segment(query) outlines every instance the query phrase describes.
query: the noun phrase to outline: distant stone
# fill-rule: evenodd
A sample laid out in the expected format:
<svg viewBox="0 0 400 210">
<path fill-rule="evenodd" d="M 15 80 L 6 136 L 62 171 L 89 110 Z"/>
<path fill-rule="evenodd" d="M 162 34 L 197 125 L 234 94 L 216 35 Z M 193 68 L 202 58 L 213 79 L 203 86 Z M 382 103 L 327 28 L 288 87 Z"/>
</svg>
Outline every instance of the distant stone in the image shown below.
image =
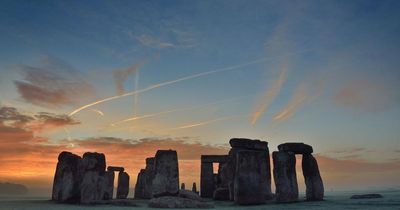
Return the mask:
<svg viewBox="0 0 400 210">
<path fill-rule="evenodd" d="M 296 173 L 296 163 L 295 154 L 292 152 L 286 152 L 281 151 L 272 153 L 273 159 L 274 169 L 273 169 L 276 188 L 276 198 L 277 202 L 292 202 L 298 200 L 298 187 Z"/>
<path fill-rule="evenodd" d="M 116 194 L 117 199 L 126 199 L 128 195 L 129 191 L 129 175 L 125 172 L 119 172 L 118 177 L 117 196 Z"/>
<path fill-rule="evenodd" d="M 288 152 L 292 152 L 295 154 L 309 154 L 313 153 L 313 149 L 312 146 L 302 143 L 293 143 L 289 142 L 289 143 L 280 144 L 278 147 L 278 150 L 281 151 Z"/>
<path fill-rule="evenodd" d="M 178 196 L 184 198 L 186 198 L 199 201 L 203 201 L 203 197 L 202 199 L 198 194 L 188 190 L 179 190 L 179 192 Z"/>
<path fill-rule="evenodd" d="M 82 170 L 81 165 L 82 159 L 77 155 L 68 152 L 62 151 L 58 157 L 58 161 L 54 178 L 52 194 L 52 200 L 59 202 L 68 203 L 76 203 L 80 201 L 80 184 L 82 177 Z"/>
<path fill-rule="evenodd" d="M 373 199 L 378 198 L 382 198 L 384 197 L 380 194 L 361 194 L 359 195 L 354 195 L 349 198 L 352 199 Z"/>
<path fill-rule="evenodd" d="M 181 190 L 185 190 L 185 183 L 181 183 Z"/>
<path fill-rule="evenodd" d="M 302 158 L 302 169 L 305 181 L 306 189 L 306 200 L 310 201 L 323 200 L 324 194 L 324 188 L 322 178 L 321 178 L 317 162 L 315 158 L 310 154 L 304 154 Z"/>
<path fill-rule="evenodd" d="M 267 162 L 268 153 L 265 151 L 247 150 L 237 152 L 237 158 L 235 175 L 234 180 L 234 200 L 236 204 L 243 205 L 262 204 L 266 202 L 266 198 L 271 195 L 269 177 L 267 167 L 268 169 L 269 162 Z"/>
<path fill-rule="evenodd" d="M 150 200 L 148 206 L 154 208 L 213 208 L 214 206 L 210 204 L 203 202 L 186 198 L 179 197 L 173 196 L 162 196 L 164 197 L 153 198 Z"/>
<path fill-rule="evenodd" d="M 197 192 L 197 187 L 195 182 L 193 182 L 192 188 L 192 192 L 197 193 L 195 194 L 199 194 L 198 190 Z"/>
<path fill-rule="evenodd" d="M 152 193 L 153 197 L 165 196 L 172 195 L 177 195 L 179 192 L 179 176 L 178 161 L 177 152 L 173 150 L 158 150 L 155 156 L 155 173 L 154 178 L 152 184 Z"/>
<path fill-rule="evenodd" d="M 107 167 L 107 171 L 116 171 L 121 172 L 122 171 L 123 172 L 124 171 L 124 167 L 109 166 Z"/>
<path fill-rule="evenodd" d="M 268 142 L 257 140 L 248 139 L 244 138 L 232 138 L 229 142 L 232 148 L 241 148 L 253 150 L 264 150 L 268 149 Z"/>
<path fill-rule="evenodd" d="M 223 188 L 219 187 L 221 188 L 217 188 L 214 192 L 213 197 L 214 200 L 220 200 L 225 201 L 230 200 L 229 189 L 228 187 Z"/>
</svg>

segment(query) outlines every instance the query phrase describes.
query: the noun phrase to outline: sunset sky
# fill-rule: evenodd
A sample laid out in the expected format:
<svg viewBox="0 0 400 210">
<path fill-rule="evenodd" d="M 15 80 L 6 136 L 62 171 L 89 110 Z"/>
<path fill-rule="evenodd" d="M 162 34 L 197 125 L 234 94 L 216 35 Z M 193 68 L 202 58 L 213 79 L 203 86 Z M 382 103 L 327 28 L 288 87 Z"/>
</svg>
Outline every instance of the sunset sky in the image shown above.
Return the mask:
<svg viewBox="0 0 400 210">
<path fill-rule="evenodd" d="M 277 145 L 289 141 L 298 141 L 312 145 L 319 164 L 326 189 L 352 189 L 370 187 L 400 187 L 400 1 L 383 0 L 379 1 L 227 1 L 35 1 L 3 0 L 0 4 L 0 182 L 22 183 L 31 188 L 51 188 L 58 154 L 64 149 L 81 155 L 86 151 L 105 152 L 108 165 L 124 166 L 130 174 L 133 188 L 138 171 L 144 166 L 145 158 L 154 155 L 158 149 L 174 149 L 178 151 L 181 181 L 188 183 L 199 180 L 199 159 L 201 154 L 226 154 L 229 149 L 228 140 L 233 137 L 253 138 L 268 141 L 271 152 L 277 150 Z M 304 182 L 298 168 L 299 184 Z"/>
</svg>

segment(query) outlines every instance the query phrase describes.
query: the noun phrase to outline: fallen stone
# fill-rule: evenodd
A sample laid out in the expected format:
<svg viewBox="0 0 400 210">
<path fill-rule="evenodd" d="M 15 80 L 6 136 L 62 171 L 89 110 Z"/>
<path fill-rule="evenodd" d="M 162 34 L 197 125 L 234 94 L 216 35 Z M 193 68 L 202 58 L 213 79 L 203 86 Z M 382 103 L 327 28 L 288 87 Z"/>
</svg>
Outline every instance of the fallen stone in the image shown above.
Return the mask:
<svg viewBox="0 0 400 210">
<path fill-rule="evenodd" d="M 373 199 L 378 198 L 382 198 L 384 197 L 380 194 L 361 194 L 359 195 L 353 195 L 349 198 L 352 199 Z"/>
<path fill-rule="evenodd" d="M 116 195 L 117 199 L 126 199 L 128 195 L 129 191 L 129 175 L 125 172 L 119 172 L 118 176 L 118 180 L 117 193 Z"/>
<path fill-rule="evenodd" d="M 288 152 L 292 152 L 295 154 L 309 154 L 313 153 L 313 149 L 312 146 L 302 143 L 293 143 L 289 142 L 289 143 L 280 144 L 278 147 L 278 150 L 281 151 Z"/>
<path fill-rule="evenodd" d="M 162 196 L 164 197 L 153 198 L 150 200 L 148 206 L 154 208 L 214 208 L 214 206 L 210 204 L 203 202 L 186 198 L 171 196 Z"/>
<path fill-rule="evenodd" d="M 257 140 L 248 139 L 244 138 L 232 138 L 229 142 L 232 148 L 242 148 L 252 150 L 264 150 L 268 149 L 268 142 Z"/>
<path fill-rule="evenodd" d="M 191 200 L 204 201 L 198 194 L 188 190 L 179 190 L 179 194 L 178 195 L 179 197 L 191 199 Z"/>
<path fill-rule="evenodd" d="M 116 171 L 121 172 L 122 171 L 123 173 L 124 169 L 123 167 L 109 166 L 107 167 L 107 171 Z"/>
<path fill-rule="evenodd" d="M 152 193 L 153 197 L 165 196 L 170 195 L 177 195 L 179 192 L 179 176 L 178 161 L 177 152 L 173 150 L 158 150 L 155 157 L 155 165 L 154 163 L 155 173 L 154 178 L 152 182 Z"/>
<path fill-rule="evenodd" d="M 297 201 L 298 197 L 298 189 L 296 173 L 296 163 L 295 154 L 292 152 L 287 152 L 279 151 L 272 154 L 273 158 L 274 170 L 273 168 L 276 190 L 276 198 L 277 202 L 290 202 Z"/>
<path fill-rule="evenodd" d="M 268 153 L 265 151 L 256 151 L 245 150 L 237 152 L 237 158 L 235 175 L 234 182 L 234 199 L 235 203 L 241 205 L 245 205 L 262 204 L 266 202 L 266 198 L 271 195 L 270 184 L 268 178 L 269 178 L 267 169 L 269 164 L 267 161 Z"/>
<path fill-rule="evenodd" d="M 52 194 L 52 200 L 59 202 L 66 203 L 76 203 L 80 201 L 80 183 L 82 178 L 81 157 L 72 153 L 63 151 L 58 155 L 58 161 L 54 178 Z"/>
<path fill-rule="evenodd" d="M 314 201 L 323 200 L 324 194 L 324 188 L 322 178 L 321 178 L 317 162 L 315 158 L 310 154 L 304 154 L 302 158 L 302 169 L 305 181 L 306 189 L 306 200 L 310 201 Z"/>
<path fill-rule="evenodd" d="M 218 200 L 225 201 L 230 200 L 229 190 L 230 189 L 226 187 L 224 188 L 218 188 L 214 191 L 213 198 L 214 200 Z"/>
</svg>

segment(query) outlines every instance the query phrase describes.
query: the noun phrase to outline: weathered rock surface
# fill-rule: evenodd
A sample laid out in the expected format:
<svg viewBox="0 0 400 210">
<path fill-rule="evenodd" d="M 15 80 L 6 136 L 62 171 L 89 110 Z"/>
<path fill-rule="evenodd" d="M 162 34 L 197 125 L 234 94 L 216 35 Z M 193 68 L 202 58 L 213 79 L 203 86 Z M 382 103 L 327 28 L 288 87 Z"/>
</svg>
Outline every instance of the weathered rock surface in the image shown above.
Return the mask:
<svg viewBox="0 0 400 210">
<path fill-rule="evenodd" d="M 129 175 L 125 172 L 119 172 L 118 176 L 118 180 L 117 193 L 116 195 L 117 199 L 126 199 L 128 195 L 129 191 Z"/>
<path fill-rule="evenodd" d="M 288 152 L 292 152 L 296 154 L 309 154 L 313 153 L 313 148 L 309 145 L 302 143 L 293 143 L 289 142 L 289 143 L 280 144 L 278 147 L 278 150 L 281 151 Z"/>
<path fill-rule="evenodd" d="M 256 150 L 252 151 L 239 151 L 237 154 L 237 158 L 235 175 L 234 184 L 234 200 L 236 204 L 242 205 L 261 204 L 266 202 L 266 198 L 271 196 L 270 186 L 267 173 L 268 172 L 267 168 L 269 164 L 267 161 L 268 153 L 265 151 L 259 151 Z"/>
<path fill-rule="evenodd" d="M 204 201 L 198 194 L 188 190 L 179 190 L 179 192 L 178 196 L 184 198 L 186 198 L 199 201 Z"/>
<path fill-rule="evenodd" d="M 104 175 L 105 174 L 106 162 L 104 154 L 88 152 L 83 155 L 82 164 L 83 171 L 83 176 L 82 181 L 80 185 L 80 195 L 81 193 L 80 202 L 86 204 L 92 203 L 93 201 L 104 200 L 104 194 L 107 190 L 106 189 L 106 185 L 107 180 Z"/>
<path fill-rule="evenodd" d="M 113 195 L 114 185 L 114 180 L 115 176 L 113 171 L 106 171 L 103 178 L 104 179 L 102 183 L 104 185 L 100 188 L 103 190 L 102 194 L 104 195 L 102 196 L 104 200 L 111 200 Z"/>
<path fill-rule="evenodd" d="M 96 171 L 102 174 L 104 173 L 106 168 L 106 164 L 105 155 L 101 153 L 91 152 L 85 152 L 83 156 L 83 166 L 85 171 Z"/>
<path fill-rule="evenodd" d="M 179 191 L 179 176 L 178 161 L 177 152 L 173 150 L 158 150 L 155 157 L 155 173 L 154 178 L 152 184 L 152 193 L 153 197 L 165 196 L 170 195 L 177 195 Z"/>
<path fill-rule="evenodd" d="M 162 196 L 164 197 L 153 198 L 150 200 L 148 206 L 154 208 L 213 208 L 214 206 L 210 204 L 203 202 L 186 198 L 179 197 L 173 196 Z"/>
<path fill-rule="evenodd" d="M 286 152 L 281 151 L 277 152 L 273 152 L 274 174 L 275 183 L 276 187 L 276 198 L 277 202 L 290 202 L 297 201 L 298 197 L 298 189 L 296 173 L 296 169 L 295 167 L 296 163 L 295 154 L 292 152 Z"/>
<path fill-rule="evenodd" d="M 268 142 L 257 140 L 248 139 L 244 138 L 232 138 L 229 142 L 232 148 L 239 148 L 253 150 L 264 150 L 268 149 Z"/>
<path fill-rule="evenodd" d="M 74 203 L 79 202 L 80 198 L 80 183 L 82 178 L 81 159 L 82 158 L 77 155 L 65 151 L 60 153 L 58 157 L 58 161 L 54 178 L 52 194 L 52 200 L 59 202 Z"/>
<path fill-rule="evenodd" d="M 229 189 L 228 187 L 223 188 L 219 187 L 221 188 L 217 188 L 214 192 L 213 197 L 214 200 L 220 200 L 225 201 L 230 200 Z"/>
<path fill-rule="evenodd" d="M 124 171 L 124 168 L 123 167 L 109 166 L 107 167 L 107 171 L 116 171 L 121 172 L 119 171 Z"/>
<path fill-rule="evenodd" d="M 380 194 L 362 194 L 360 195 L 354 195 L 349 198 L 352 199 L 371 199 L 378 198 L 382 198 L 384 197 Z"/>
<path fill-rule="evenodd" d="M 324 194 L 324 188 L 322 178 L 321 178 L 317 162 L 315 158 L 310 154 L 304 154 L 302 158 L 302 169 L 305 181 L 306 187 L 306 200 L 311 201 L 319 200 L 323 200 Z"/>
</svg>

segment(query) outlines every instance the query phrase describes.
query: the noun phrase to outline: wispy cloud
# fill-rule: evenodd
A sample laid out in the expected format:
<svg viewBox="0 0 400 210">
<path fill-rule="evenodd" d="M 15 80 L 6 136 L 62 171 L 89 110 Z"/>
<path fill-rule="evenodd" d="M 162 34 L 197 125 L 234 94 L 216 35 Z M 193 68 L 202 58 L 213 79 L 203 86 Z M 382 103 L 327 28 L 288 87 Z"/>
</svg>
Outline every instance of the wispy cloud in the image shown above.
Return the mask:
<svg viewBox="0 0 400 210">
<path fill-rule="evenodd" d="M 125 92 L 124 88 L 125 82 L 128 78 L 129 76 L 135 74 L 146 62 L 147 64 L 147 59 L 144 59 L 133 65 L 128 68 L 119 70 L 114 70 L 113 72 L 113 76 L 116 87 L 117 94 L 120 95 L 124 93 Z"/>
<path fill-rule="evenodd" d="M 137 39 L 142 45 L 150 47 L 159 49 L 168 48 L 172 48 L 177 47 L 172 43 L 163 41 L 159 38 L 156 38 L 149 35 L 144 35 L 144 34 L 135 38 L 137 38 Z"/>
<path fill-rule="evenodd" d="M 289 102 L 281 111 L 276 114 L 273 118 L 274 121 L 283 121 L 288 119 L 292 117 L 297 110 L 298 109 L 307 102 L 310 98 L 309 92 L 304 84 L 300 84 L 298 88 L 296 89 L 294 94 Z"/>
<path fill-rule="evenodd" d="M 64 62 L 54 58 L 48 57 L 43 59 L 38 66 L 22 65 L 15 66 L 23 73 L 24 79 L 13 81 L 19 93 L 24 100 L 35 105 L 47 107 L 54 107 L 78 104 L 83 99 L 94 95 L 94 88 L 88 81 L 83 78 L 85 77 L 72 67 Z"/>
<path fill-rule="evenodd" d="M 256 109 L 251 116 L 251 124 L 255 124 L 260 117 L 266 112 L 269 106 L 273 101 L 275 98 L 279 93 L 286 78 L 287 67 L 286 63 L 281 67 L 279 76 L 276 81 L 274 81 L 272 85 L 266 90 L 264 94 L 259 100 L 259 101 L 256 106 L 257 107 Z"/>
</svg>

